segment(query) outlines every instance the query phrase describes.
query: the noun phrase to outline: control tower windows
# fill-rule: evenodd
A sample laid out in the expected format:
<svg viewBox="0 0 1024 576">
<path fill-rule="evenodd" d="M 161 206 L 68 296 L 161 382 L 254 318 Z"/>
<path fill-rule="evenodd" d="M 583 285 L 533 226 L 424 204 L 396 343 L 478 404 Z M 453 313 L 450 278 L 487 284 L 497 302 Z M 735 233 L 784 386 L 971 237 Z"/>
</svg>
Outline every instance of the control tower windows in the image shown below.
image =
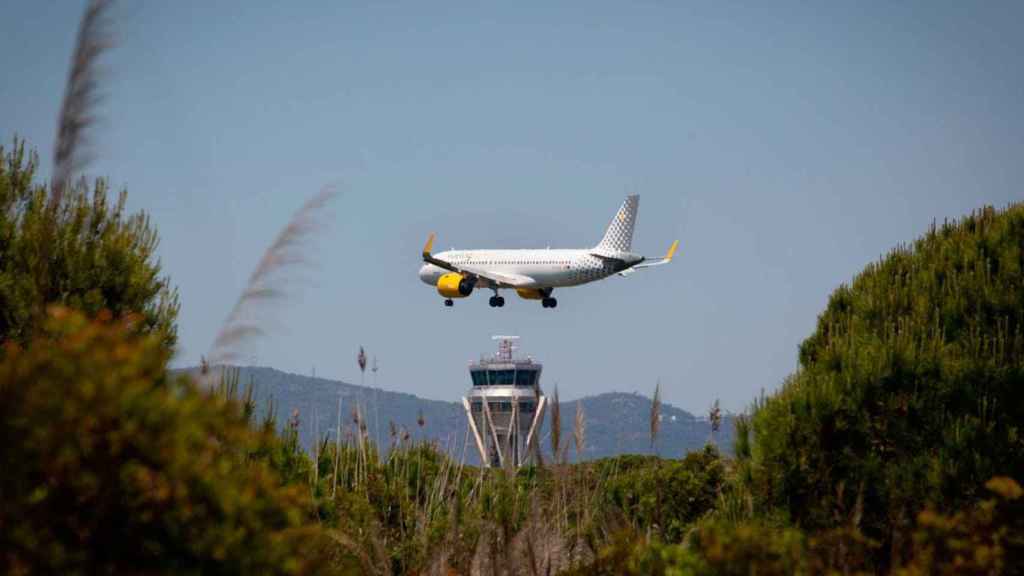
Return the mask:
<svg viewBox="0 0 1024 576">
<path fill-rule="evenodd" d="M 491 385 L 503 385 L 510 386 L 514 384 L 514 370 L 492 370 L 490 373 L 490 381 Z"/>
<path fill-rule="evenodd" d="M 536 381 L 538 372 L 534 370 L 518 370 L 515 377 L 515 385 L 521 387 L 532 387 Z"/>
</svg>

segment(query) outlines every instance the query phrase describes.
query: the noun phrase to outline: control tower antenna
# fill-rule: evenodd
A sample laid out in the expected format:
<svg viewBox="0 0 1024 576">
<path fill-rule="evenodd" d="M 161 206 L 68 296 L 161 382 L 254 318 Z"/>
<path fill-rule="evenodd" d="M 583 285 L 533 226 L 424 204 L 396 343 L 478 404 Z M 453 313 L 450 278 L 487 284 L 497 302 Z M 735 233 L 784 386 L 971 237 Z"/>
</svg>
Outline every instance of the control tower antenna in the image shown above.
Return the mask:
<svg viewBox="0 0 1024 576">
<path fill-rule="evenodd" d="M 499 350 L 497 354 L 497 358 L 506 362 L 511 362 L 513 358 L 513 351 L 518 348 L 514 343 L 515 341 L 519 340 L 519 336 L 497 335 L 492 336 L 492 340 L 498 341 Z"/>
</svg>

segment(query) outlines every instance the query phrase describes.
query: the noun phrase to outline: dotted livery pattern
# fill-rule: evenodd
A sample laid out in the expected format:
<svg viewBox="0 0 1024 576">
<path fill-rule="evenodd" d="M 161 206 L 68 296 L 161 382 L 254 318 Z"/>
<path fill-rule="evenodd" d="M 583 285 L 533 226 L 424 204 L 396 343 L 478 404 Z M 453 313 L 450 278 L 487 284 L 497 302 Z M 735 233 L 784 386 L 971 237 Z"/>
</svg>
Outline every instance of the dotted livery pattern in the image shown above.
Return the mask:
<svg viewBox="0 0 1024 576">
<path fill-rule="evenodd" d="M 602 240 L 597 248 L 604 252 L 630 252 L 632 239 L 638 209 L 639 195 L 630 195 L 625 200 L 616 215 L 612 220 Z"/>
</svg>

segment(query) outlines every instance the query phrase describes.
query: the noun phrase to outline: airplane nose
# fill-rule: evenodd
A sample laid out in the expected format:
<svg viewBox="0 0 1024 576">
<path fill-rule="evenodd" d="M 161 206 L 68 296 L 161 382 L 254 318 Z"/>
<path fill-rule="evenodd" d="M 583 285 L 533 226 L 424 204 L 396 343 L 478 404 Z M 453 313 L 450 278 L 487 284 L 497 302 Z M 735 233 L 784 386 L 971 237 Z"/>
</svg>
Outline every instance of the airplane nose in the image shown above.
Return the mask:
<svg viewBox="0 0 1024 576">
<path fill-rule="evenodd" d="M 424 264 L 420 269 L 418 274 L 421 281 L 427 284 L 433 284 L 432 277 L 431 279 L 432 273 L 430 269 L 432 265 L 428 264 Z"/>
</svg>

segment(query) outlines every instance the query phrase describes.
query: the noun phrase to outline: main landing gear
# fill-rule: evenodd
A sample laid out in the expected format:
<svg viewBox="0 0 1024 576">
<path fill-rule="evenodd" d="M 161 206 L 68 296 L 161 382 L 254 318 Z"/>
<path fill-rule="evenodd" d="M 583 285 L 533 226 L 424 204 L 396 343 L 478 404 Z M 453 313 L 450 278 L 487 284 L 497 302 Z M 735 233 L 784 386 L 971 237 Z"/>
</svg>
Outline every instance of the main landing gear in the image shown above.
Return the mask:
<svg viewBox="0 0 1024 576">
<path fill-rule="evenodd" d="M 542 299 L 542 307 L 547 308 L 553 308 L 557 307 L 557 299 L 551 297 L 547 297 Z"/>
<path fill-rule="evenodd" d="M 453 300 L 451 299 L 447 299 L 444 301 L 444 305 L 447 307 L 452 307 L 453 305 Z"/>
<path fill-rule="evenodd" d="M 503 297 L 496 295 L 490 298 L 489 303 L 490 307 L 504 307 L 505 301 Z"/>
</svg>

